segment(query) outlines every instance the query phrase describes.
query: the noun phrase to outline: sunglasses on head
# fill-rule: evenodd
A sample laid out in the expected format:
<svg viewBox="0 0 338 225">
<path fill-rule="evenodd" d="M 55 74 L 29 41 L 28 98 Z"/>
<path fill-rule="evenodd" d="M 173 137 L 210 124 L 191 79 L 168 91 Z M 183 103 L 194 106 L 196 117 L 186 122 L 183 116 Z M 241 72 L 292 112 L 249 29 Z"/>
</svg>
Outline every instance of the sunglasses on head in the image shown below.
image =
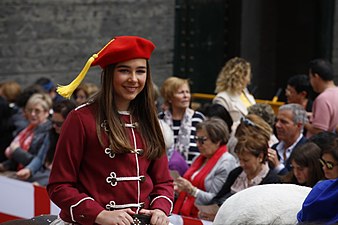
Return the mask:
<svg viewBox="0 0 338 225">
<path fill-rule="evenodd" d="M 257 126 L 254 122 L 247 118 L 243 117 L 241 118 L 241 122 L 248 126 L 257 127 Z"/>
<path fill-rule="evenodd" d="M 319 159 L 319 160 L 322 165 L 322 166 L 326 166 L 327 169 L 331 170 L 338 164 L 334 164 L 333 162 L 326 161 L 322 159 Z"/>
<path fill-rule="evenodd" d="M 204 144 L 204 142 L 209 138 L 202 136 L 201 137 L 195 136 L 194 139 L 196 143 L 199 142 L 197 143 Z"/>
</svg>

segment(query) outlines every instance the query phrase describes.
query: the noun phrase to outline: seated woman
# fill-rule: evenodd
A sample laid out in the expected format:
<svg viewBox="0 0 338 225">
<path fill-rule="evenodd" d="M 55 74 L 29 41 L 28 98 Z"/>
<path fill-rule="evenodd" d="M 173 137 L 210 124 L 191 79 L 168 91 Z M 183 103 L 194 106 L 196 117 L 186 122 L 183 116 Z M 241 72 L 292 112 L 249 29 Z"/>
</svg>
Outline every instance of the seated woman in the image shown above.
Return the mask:
<svg viewBox="0 0 338 225">
<path fill-rule="evenodd" d="M 268 148 L 268 144 L 272 130 L 270 126 L 260 117 L 252 114 L 241 120 L 241 122 L 236 131 L 235 135 L 238 140 L 237 144 L 235 148 L 235 152 L 239 158 L 240 166 L 231 171 L 228 178 L 220 191 L 212 200 L 211 203 L 216 203 L 220 205 L 231 195 L 252 186 L 271 183 L 281 183 L 280 178 L 270 170 L 267 162 Z"/>
<path fill-rule="evenodd" d="M 174 135 L 174 146 L 175 150 L 179 152 L 190 166 L 195 157 L 199 155 L 199 153 L 194 137 L 196 133 L 196 125 L 204 120 L 204 115 L 197 111 L 192 110 L 189 106 L 190 106 L 191 97 L 189 83 L 188 79 L 183 79 L 176 77 L 170 77 L 165 80 L 160 89 L 162 97 L 164 98 L 164 103 L 167 108 L 162 112 L 159 113 L 159 119 L 161 119 L 166 123 L 167 123 L 172 130 Z"/>
<path fill-rule="evenodd" d="M 323 170 L 324 170 L 325 178 L 330 179 L 337 179 L 338 177 L 338 137 L 334 137 L 336 138 L 330 143 L 328 148 L 322 149 L 321 154 L 320 162 L 321 162 Z"/>
<path fill-rule="evenodd" d="M 29 99 L 25 108 L 25 112 L 29 122 L 29 125 L 17 135 L 6 150 L 5 153 L 8 159 L 0 164 L 0 172 L 9 171 L 15 171 L 15 177 L 22 180 L 27 180 L 36 174 L 42 168 L 49 146 L 49 131 L 51 128 L 51 123 L 48 119 L 49 114 L 52 104 L 51 98 L 46 94 L 34 94 Z"/>
<path fill-rule="evenodd" d="M 229 137 L 229 132 L 227 126 L 224 121 L 218 118 L 212 118 L 200 123 L 196 127 L 196 138 L 197 145 L 200 151 L 200 156 L 198 156 L 191 166 L 183 176 L 176 179 L 174 182 L 176 190 L 179 192 L 179 196 L 175 203 L 173 213 L 184 215 L 184 216 L 197 217 L 198 210 L 194 204 L 203 205 L 208 204 L 220 190 L 228 176 L 230 171 L 236 167 L 236 159 L 227 150 L 226 144 Z"/>
<path fill-rule="evenodd" d="M 321 151 L 321 155 L 320 162 L 321 162 L 324 173 L 326 179 L 337 179 L 338 177 L 338 138 L 337 134 L 328 131 L 324 131 L 314 135 L 308 140 L 312 142 L 313 142 L 318 146 L 320 147 Z"/>
<path fill-rule="evenodd" d="M 49 177 L 53 161 L 55 151 L 57 142 L 60 134 L 63 123 L 67 117 L 70 112 L 76 107 L 74 103 L 70 100 L 66 99 L 62 99 L 64 100 L 57 101 L 53 103 L 53 114 L 51 119 L 52 125 L 52 129 L 50 130 L 49 137 L 50 144 L 46 157 L 44 164 L 44 169 L 40 170 L 31 178 L 27 181 L 34 182 L 36 185 L 45 186 L 48 184 Z"/>
<path fill-rule="evenodd" d="M 228 151 L 236 157 L 237 157 L 234 152 L 235 144 L 236 146 L 237 141 L 234 135 L 235 132 L 234 131 L 232 128 L 233 124 L 233 121 L 230 114 L 222 105 L 218 104 L 212 104 L 206 103 L 200 108 L 199 109 L 207 118 L 211 118 L 214 117 L 222 119 L 227 125 L 229 130 L 230 136 L 230 137 L 227 144 Z"/>
<path fill-rule="evenodd" d="M 290 156 L 290 158 L 292 169 L 288 174 L 282 177 L 282 181 L 285 183 L 290 183 L 309 187 L 313 187 L 317 182 L 325 178 L 321 165 L 319 161 L 321 150 L 316 144 L 311 142 L 307 142 L 293 150 Z"/>
<path fill-rule="evenodd" d="M 260 116 L 263 120 L 269 124 L 272 129 L 274 129 L 275 125 L 276 117 L 275 113 L 273 109 L 270 104 L 264 103 L 256 103 L 248 108 L 248 114 L 254 114 Z M 275 135 L 274 132 L 272 132 L 269 143 L 269 146 L 272 147 L 273 145 L 278 143 L 279 141 Z"/>
<path fill-rule="evenodd" d="M 99 91 L 98 87 L 96 84 L 90 83 L 87 82 L 87 83 L 80 84 L 75 90 L 73 94 L 74 100 L 77 106 L 81 105 L 85 103 Z"/>
</svg>

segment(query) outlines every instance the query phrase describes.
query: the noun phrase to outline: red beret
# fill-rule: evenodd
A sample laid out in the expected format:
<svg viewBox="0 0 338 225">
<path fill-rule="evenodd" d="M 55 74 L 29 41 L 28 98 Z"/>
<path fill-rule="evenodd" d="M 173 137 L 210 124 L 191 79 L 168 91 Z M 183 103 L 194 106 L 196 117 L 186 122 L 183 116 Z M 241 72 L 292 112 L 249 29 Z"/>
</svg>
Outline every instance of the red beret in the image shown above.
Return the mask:
<svg viewBox="0 0 338 225">
<path fill-rule="evenodd" d="M 91 66 L 101 65 L 99 66 L 104 69 L 107 66 L 111 64 L 116 64 L 116 63 L 138 58 L 143 58 L 148 60 L 150 58 L 151 54 L 155 48 L 155 45 L 150 41 L 146 39 L 140 37 L 134 36 L 118 36 L 113 39 L 107 44 L 97 53 L 90 57 L 82 70 L 79 74 L 71 83 L 66 86 L 58 85 L 57 92 L 64 97 L 69 98 L 85 77 L 86 74 Z"/>
<path fill-rule="evenodd" d="M 132 59 L 139 58 L 149 59 L 155 47 L 155 45 L 150 41 L 146 39 L 140 37 L 134 36 L 118 36 L 111 40 L 99 53 L 97 53 L 98 57 L 93 61 L 92 66 L 100 65 L 101 68 L 105 68 L 108 65 L 130 60 Z"/>
</svg>

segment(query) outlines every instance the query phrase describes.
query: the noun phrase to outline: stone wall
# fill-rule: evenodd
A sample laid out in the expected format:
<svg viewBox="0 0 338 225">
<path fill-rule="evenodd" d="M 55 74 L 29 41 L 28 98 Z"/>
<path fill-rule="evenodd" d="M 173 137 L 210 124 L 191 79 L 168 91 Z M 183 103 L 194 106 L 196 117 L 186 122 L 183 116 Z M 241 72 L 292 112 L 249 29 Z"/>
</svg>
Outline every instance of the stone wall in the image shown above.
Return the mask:
<svg viewBox="0 0 338 225">
<path fill-rule="evenodd" d="M 152 40 L 157 47 L 150 61 L 154 82 L 160 85 L 164 79 L 172 74 L 173 67 L 174 21 L 175 0 L 170 0 L 0 0 L 0 82 L 7 80 L 15 80 L 25 87 L 34 82 L 38 78 L 43 76 L 51 78 L 56 83 L 65 84 L 72 80 L 79 72 L 89 57 L 103 47 L 112 37 L 120 35 L 138 35 Z M 92 68 L 87 75 L 86 81 L 100 83 L 100 68 Z"/>
</svg>

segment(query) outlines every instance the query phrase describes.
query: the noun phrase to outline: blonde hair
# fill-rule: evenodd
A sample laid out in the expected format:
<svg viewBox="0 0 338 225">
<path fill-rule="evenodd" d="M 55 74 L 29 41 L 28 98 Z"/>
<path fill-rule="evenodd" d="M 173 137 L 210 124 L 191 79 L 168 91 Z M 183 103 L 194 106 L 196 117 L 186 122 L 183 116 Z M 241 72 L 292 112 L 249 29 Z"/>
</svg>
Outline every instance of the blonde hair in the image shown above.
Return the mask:
<svg viewBox="0 0 338 225">
<path fill-rule="evenodd" d="M 238 141 L 235 150 L 235 154 L 239 154 L 243 152 L 248 152 L 252 154 L 257 157 L 263 152 L 263 163 L 267 158 L 268 144 L 270 137 L 272 133 L 272 129 L 269 124 L 260 117 L 253 114 L 251 114 L 244 118 L 241 122 L 237 128 L 235 135 Z"/>
<path fill-rule="evenodd" d="M 245 84 L 246 86 L 245 80 L 246 80 L 248 76 L 250 80 L 251 71 L 251 67 L 250 63 L 245 60 L 245 59 L 237 57 L 235 57 L 226 62 L 226 63 L 218 75 L 218 77 L 216 81 L 216 87 L 215 92 L 218 93 L 224 91 L 228 91 L 231 93 L 239 93 L 243 91 L 246 87 Z"/>
<path fill-rule="evenodd" d="M 1 95 L 10 103 L 12 103 L 16 101 L 18 97 L 21 93 L 21 88 L 20 84 L 19 84 L 15 81 L 7 81 L 3 83 L 1 83 L 0 87 L 1 91 Z"/>
<path fill-rule="evenodd" d="M 89 98 L 95 95 L 99 90 L 99 89 L 97 85 L 93 83 L 90 83 L 86 82 L 88 83 L 83 83 L 78 86 L 74 92 L 75 96 L 76 94 L 79 90 L 83 90 L 86 95 L 87 98 Z"/>
<path fill-rule="evenodd" d="M 51 97 L 47 94 L 43 93 L 36 93 L 31 96 L 27 102 L 26 107 L 37 104 L 40 104 L 45 111 L 48 112 L 52 107 L 52 101 Z"/>
<path fill-rule="evenodd" d="M 169 106 L 170 105 L 170 101 L 173 97 L 175 93 L 182 85 L 187 84 L 190 89 L 189 81 L 188 79 L 184 79 L 176 77 L 168 77 L 163 83 L 160 90 L 162 96 L 164 100 L 164 103 Z"/>
</svg>

